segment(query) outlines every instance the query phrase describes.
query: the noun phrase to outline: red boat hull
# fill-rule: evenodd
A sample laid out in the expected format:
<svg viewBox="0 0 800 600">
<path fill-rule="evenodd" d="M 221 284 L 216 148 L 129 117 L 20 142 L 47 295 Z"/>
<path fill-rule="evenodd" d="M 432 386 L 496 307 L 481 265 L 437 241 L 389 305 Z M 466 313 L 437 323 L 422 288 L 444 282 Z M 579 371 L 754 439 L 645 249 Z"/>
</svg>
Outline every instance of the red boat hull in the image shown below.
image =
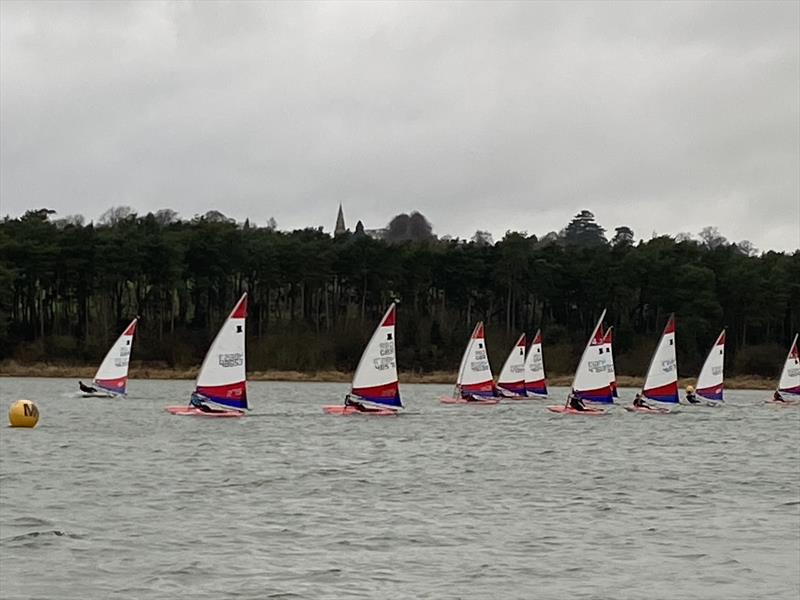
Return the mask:
<svg viewBox="0 0 800 600">
<path fill-rule="evenodd" d="M 244 416 L 245 412 L 236 410 L 228 410 L 208 412 L 192 407 L 184 405 L 185 406 L 171 406 L 165 407 L 166 411 L 172 414 L 182 416 L 196 416 L 214 418 L 235 418 Z"/>
<path fill-rule="evenodd" d="M 666 414 L 670 412 L 670 410 L 665 408 L 658 407 L 654 407 L 649 409 L 636 406 L 624 406 L 625 411 L 647 414 Z"/>
<path fill-rule="evenodd" d="M 363 411 L 351 406 L 335 405 L 326 405 L 322 407 L 325 413 L 330 414 L 346 416 L 353 415 L 378 416 L 397 416 L 397 411 L 390 409 L 366 407 Z"/>
<path fill-rule="evenodd" d="M 553 405 L 549 405 L 545 408 L 551 412 L 563 414 L 572 414 L 592 416 L 600 416 L 606 414 L 606 410 L 589 408 L 582 411 L 560 405 L 555 406 Z"/>
<path fill-rule="evenodd" d="M 440 402 L 444 404 L 458 404 L 481 405 L 491 405 L 498 404 L 500 400 L 497 398 L 490 398 L 478 400 L 469 400 L 462 398 L 444 397 L 440 397 Z"/>
</svg>

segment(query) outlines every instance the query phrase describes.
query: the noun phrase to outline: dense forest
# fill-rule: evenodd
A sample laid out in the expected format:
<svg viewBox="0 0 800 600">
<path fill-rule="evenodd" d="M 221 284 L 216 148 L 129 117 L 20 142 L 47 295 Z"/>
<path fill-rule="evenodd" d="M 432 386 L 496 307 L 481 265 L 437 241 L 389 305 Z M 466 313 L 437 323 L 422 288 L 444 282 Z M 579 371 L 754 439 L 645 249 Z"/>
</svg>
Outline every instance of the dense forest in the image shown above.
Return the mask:
<svg viewBox="0 0 800 600">
<path fill-rule="evenodd" d="M 398 362 L 402 371 L 455 370 L 474 321 L 485 320 L 492 364 L 497 370 L 519 332 L 542 328 L 548 372 L 571 373 L 595 319 L 604 307 L 608 308 L 607 324 L 615 327 L 616 368 L 620 374 L 642 375 L 669 312 L 677 313 L 680 374 L 694 376 L 721 327 L 728 327 L 728 373 L 772 376 L 779 370 L 792 334 L 800 328 L 800 253 L 758 252 L 748 242 L 730 243 L 709 226 L 697 237 L 686 234 L 636 241 L 629 227 L 617 227 L 610 241 L 590 211 L 581 211 L 562 231 L 541 237 L 510 231 L 498 242 L 479 230 L 471 240 L 436 238 L 422 214 L 398 215 L 378 239 L 361 227 L 332 236 L 317 228 L 280 232 L 273 220 L 263 227 L 237 223 L 216 211 L 184 221 L 171 209 L 140 216 L 123 206 L 107 211 L 97 223 L 85 224 L 82 217 L 56 218 L 49 209 L 33 210 L 0 223 L 0 358 L 26 363 L 95 363 L 133 315 L 142 317 L 132 360 L 165 367 L 198 365 L 212 336 L 242 290 L 249 292 L 248 363 L 249 370 L 352 370 L 377 319 L 391 300 L 398 300 Z"/>
</svg>

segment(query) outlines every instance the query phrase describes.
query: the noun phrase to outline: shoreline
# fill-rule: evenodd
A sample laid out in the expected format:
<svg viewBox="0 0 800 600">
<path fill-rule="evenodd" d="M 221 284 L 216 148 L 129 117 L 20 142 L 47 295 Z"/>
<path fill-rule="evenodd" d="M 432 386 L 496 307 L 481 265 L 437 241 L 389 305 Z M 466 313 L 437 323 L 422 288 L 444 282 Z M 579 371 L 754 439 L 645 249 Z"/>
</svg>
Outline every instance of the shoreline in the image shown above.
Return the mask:
<svg viewBox="0 0 800 600">
<path fill-rule="evenodd" d="M 92 380 L 97 366 L 54 365 L 45 363 L 26 365 L 22 365 L 12 361 L 0 362 L 0 377 L 42 377 L 83 379 Z M 309 371 L 311 372 L 269 370 L 248 372 L 247 381 L 320 382 L 349 383 L 352 379 L 352 372 L 329 370 Z M 184 369 L 171 369 L 139 365 L 131 367 L 129 377 L 133 379 L 176 380 L 192 380 L 196 378 L 200 366 Z M 435 371 L 426 373 L 410 372 L 399 372 L 400 383 L 454 384 L 457 375 L 455 371 Z M 774 390 L 776 383 L 774 379 L 752 376 L 736 376 L 725 379 L 725 389 Z M 641 388 L 643 377 L 617 376 L 617 386 L 625 388 Z M 571 384 L 572 374 L 564 375 L 554 374 L 547 377 L 548 385 L 555 387 L 565 387 Z M 681 378 L 678 385 L 682 389 L 696 382 L 696 378 Z"/>
</svg>

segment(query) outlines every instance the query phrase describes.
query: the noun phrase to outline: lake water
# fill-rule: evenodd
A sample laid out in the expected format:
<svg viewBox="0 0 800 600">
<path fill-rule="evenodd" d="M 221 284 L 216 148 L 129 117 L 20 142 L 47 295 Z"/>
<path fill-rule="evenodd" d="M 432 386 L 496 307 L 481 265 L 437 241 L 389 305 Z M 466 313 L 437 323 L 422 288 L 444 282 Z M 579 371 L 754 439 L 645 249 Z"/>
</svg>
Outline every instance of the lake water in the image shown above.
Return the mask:
<svg viewBox="0 0 800 600">
<path fill-rule="evenodd" d="M 40 425 L 32 430 L 0 427 L 0 597 L 7 599 L 218 599 L 222 598 L 397 599 L 797 599 L 800 592 L 800 408 L 763 405 L 767 392 L 728 392 L 728 404 L 720 409 L 687 407 L 677 414 L 658 416 L 628 414 L 617 406 L 604 418 L 548 414 L 543 400 L 490 406 L 444 406 L 436 401 L 450 386 L 408 385 L 402 389 L 408 412 L 398 418 L 339 417 L 322 414 L 320 404 L 341 402 L 347 384 L 252 383 L 249 387 L 253 412 L 243 419 L 204 419 L 169 415 L 162 406 L 187 402 L 192 381 L 131 381 L 129 400 L 77 399 L 74 380 L 0 378 L 0 408 L 3 420 L 12 401 L 25 396 L 40 407 Z"/>
</svg>

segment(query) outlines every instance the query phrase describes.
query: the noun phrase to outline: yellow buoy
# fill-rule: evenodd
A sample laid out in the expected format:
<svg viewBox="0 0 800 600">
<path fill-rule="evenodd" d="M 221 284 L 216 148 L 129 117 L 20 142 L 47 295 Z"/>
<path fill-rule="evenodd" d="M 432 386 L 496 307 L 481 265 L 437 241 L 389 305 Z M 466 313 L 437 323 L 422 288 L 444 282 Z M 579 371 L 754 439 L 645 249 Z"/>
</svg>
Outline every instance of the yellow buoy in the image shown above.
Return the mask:
<svg viewBox="0 0 800 600">
<path fill-rule="evenodd" d="M 38 422 L 39 416 L 39 412 L 37 406 L 30 400 L 21 399 L 12 404 L 9 409 L 9 422 L 12 427 L 26 427 L 30 428 L 35 427 Z"/>
</svg>

